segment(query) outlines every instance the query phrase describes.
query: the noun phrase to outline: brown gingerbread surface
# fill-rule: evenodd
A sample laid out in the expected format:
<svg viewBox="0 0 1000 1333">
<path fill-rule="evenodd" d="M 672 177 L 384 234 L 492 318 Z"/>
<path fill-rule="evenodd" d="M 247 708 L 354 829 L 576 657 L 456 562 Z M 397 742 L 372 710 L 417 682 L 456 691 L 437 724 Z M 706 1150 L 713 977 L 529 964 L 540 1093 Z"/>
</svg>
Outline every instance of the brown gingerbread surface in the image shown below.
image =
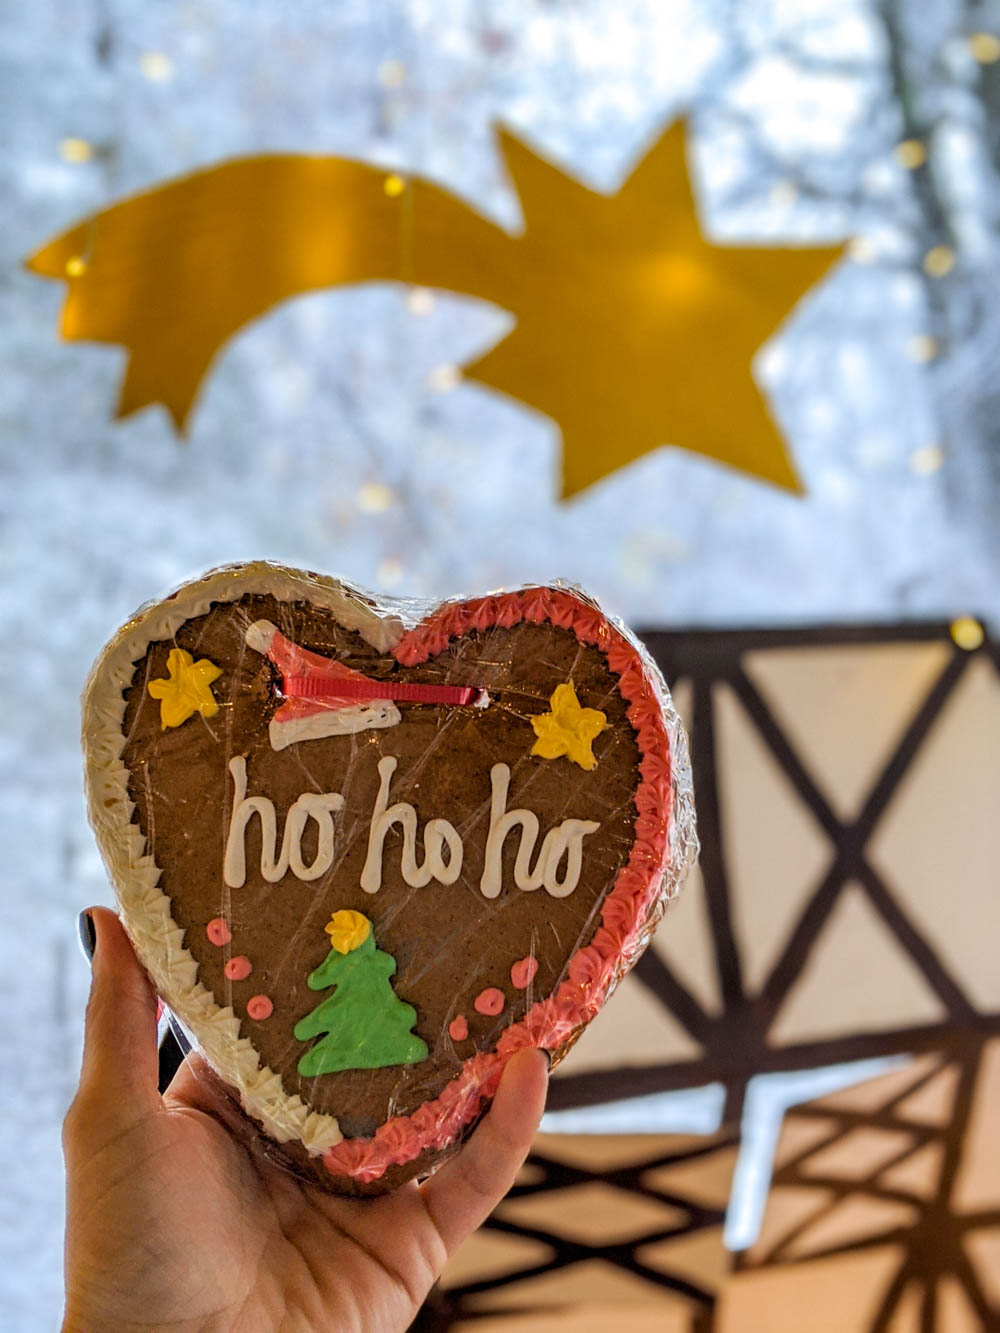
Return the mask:
<svg viewBox="0 0 1000 1333">
<path fill-rule="evenodd" d="M 124 759 L 137 821 L 204 985 L 234 1012 L 268 1066 L 280 1075 L 285 1091 L 338 1118 L 347 1136 L 368 1135 L 389 1117 L 411 1113 L 436 1096 L 470 1055 L 494 1047 L 501 1033 L 564 978 L 567 959 L 590 940 L 600 923 L 599 906 L 633 847 L 639 752 L 614 675 L 600 650 L 581 644 L 572 632 L 546 623 L 470 632 L 420 667 L 405 668 L 311 605 L 247 595 L 185 622 L 172 641 L 153 642 L 137 664 L 126 698 Z M 325 923 L 340 909 L 356 909 L 372 921 L 376 945 L 396 960 L 393 990 L 416 1010 L 415 1031 L 428 1046 L 428 1058 L 415 1064 L 301 1076 L 296 1065 L 313 1043 L 297 1041 L 292 1029 L 323 998 L 305 980 L 330 952 Z M 279 675 L 266 657 L 246 646 L 245 631 L 260 619 L 271 620 L 289 640 L 375 678 L 484 687 L 491 697 L 488 708 L 400 703 L 401 723 L 393 727 L 302 741 L 275 752 L 267 730 L 279 701 Z M 227 765 L 234 756 L 246 756 L 247 790 L 275 803 L 279 835 L 289 808 L 304 792 L 341 793 L 333 865 L 321 878 L 307 883 L 289 873 L 273 885 L 262 877 L 260 820 L 250 820 L 245 835 L 247 878 L 243 887 L 227 887 L 222 872 L 235 788 Z M 539 817 L 540 836 L 569 818 L 599 821 L 599 829 L 586 838 L 579 883 L 566 898 L 516 888 L 514 881 L 517 830 L 504 842 L 502 892 L 491 900 L 479 888 L 490 818 L 491 767 L 501 761 L 512 770 L 507 808 L 524 807 Z M 397 761 L 390 798 L 413 805 L 421 834 L 430 819 L 448 819 L 463 839 L 463 868 L 457 883 L 410 887 L 400 873 L 402 837 L 397 826 L 384 839 L 381 888 L 369 894 L 360 885 L 379 782 L 378 761 L 391 754 Z M 608 724 L 592 743 L 597 765 L 588 772 L 564 757 L 548 760 L 533 755 L 532 716 L 548 712 L 555 687 L 572 681 L 581 705 L 605 712 Z M 177 646 L 223 669 L 211 690 L 221 709 L 209 720 L 197 714 L 179 727 L 164 728 L 147 683 L 167 675 L 167 656 Z M 510 967 L 531 953 L 539 960 L 537 975 L 527 990 L 512 985 Z M 489 986 L 503 991 L 505 1008 L 495 1017 L 475 1012 L 474 999 Z M 206 935 L 206 924 L 221 915 L 231 924 L 232 941 L 219 948 Z M 224 964 L 235 956 L 247 956 L 254 969 L 244 981 L 227 979 Z M 248 1017 L 246 1003 L 255 995 L 267 995 L 275 1009 L 263 1022 Z M 316 825 L 308 823 L 301 842 L 306 862 L 316 854 Z M 459 1014 L 468 1021 L 468 1039 L 454 1041 L 447 1029 Z"/>
</svg>

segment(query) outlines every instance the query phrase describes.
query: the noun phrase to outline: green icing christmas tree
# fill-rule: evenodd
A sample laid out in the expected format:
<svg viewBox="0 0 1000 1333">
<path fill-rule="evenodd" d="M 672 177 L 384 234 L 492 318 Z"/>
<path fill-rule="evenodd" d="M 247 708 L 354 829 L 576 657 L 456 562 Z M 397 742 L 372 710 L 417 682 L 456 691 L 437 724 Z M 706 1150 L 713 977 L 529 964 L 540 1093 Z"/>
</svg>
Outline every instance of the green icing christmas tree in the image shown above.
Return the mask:
<svg viewBox="0 0 1000 1333">
<path fill-rule="evenodd" d="M 325 961 L 308 976 L 308 986 L 314 990 L 337 988 L 295 1026 L 294 1037 L 303 1042 L 325 1033 L 299 1061 L 298 1072 L 306 1077 L 350 1069 L 365 1069 L 420 1062 L 429 1055 L 425 1042 L 411 1031 L 416 1020 L 416 1009 L 398 998 L 389 983 L 397 968 L 394 957 L 376 948 L 370 920 L 352 909 L 335 912 L 325 929 L 330 936 L 331 950 Z"/>
</svg>

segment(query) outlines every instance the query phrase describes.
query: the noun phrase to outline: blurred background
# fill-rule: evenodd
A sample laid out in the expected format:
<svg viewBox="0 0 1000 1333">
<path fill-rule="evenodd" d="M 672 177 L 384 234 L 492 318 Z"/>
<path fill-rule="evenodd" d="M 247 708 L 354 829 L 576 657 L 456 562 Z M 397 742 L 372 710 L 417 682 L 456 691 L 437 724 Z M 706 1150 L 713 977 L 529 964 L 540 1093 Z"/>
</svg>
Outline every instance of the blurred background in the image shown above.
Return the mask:
<svg viewBox="0 0 1000 1333">
<path fill-rule="evenodd" d="M 96 651 L 137 605 L 212 564 L 261 556 L 335 573 L 389 594 L 431 598 L 562 577 L 581 583 L 648 638 L 690 723 L 705 856 L 676 920 L 567 1065 L 535 1166 L 427 1314 L 427 1326 L 585 1328 L 574 1302 L 631 1304 L 630 1328 L 809 1328 L 877 1329 L 1000 1327 L 1000 1163 L 980 1128 L 1000 1094 L 996 797 L 1000 706 L 990 629 L 1000 611 L 1000 3 L 945 0 L 517 0 L 495 7 L 471 0 L 139 5 L 127 0 L 43 0 L 0 12 L 0 365 L 4 719 L 0 732 L 3 1191 L 0 1214 L 6 1328 L 52 1328 L 61 1309 L 61 1117 L 75 1086 L 88 971 L 76 947 L 76 912 L 111 896 L 83 811 L 78 740 L 79 692 Z M 762 292 L 796 247 L 836 248 L 826 272 L 765 320 L 752 368 L 803 488 L 801 495 L 759 479 L 750 445 L 730 467 L 727 440 L 666 413 L 659 447 L 588 449 L 596 481 L 564 499 L 560 424 L 536 408 L 461 375 L 514 326 L 495 300 L 406 282 L 356 283 L 285 299 L 223 344 L 204 377 L 182 441 L 162 405 L 114 420 L 125 362 L 122 339 L 60 340 L 67 280 L 47 281 L 24 264 L 54 237 L 130 195 L 235 157 L 277 152 L 361 159 L 402 184 L 431 180 L 511 234 L 525 219 L 495 133 L 499 123 L 588 190 L 614 196 L 651 144 L 681 117 L 703 241 L 761 249 Z M 618 1230 L 566 1237 L 572 1190 L 617 1191 Z M 731 440 L 748 433 L 732 364 L 705 344 L 699 392 L 732 403 Z M 664 190 L 665 228 L 679 197 Z M 619 249 L 637 220 L 625 209 Z"/>
</svg>

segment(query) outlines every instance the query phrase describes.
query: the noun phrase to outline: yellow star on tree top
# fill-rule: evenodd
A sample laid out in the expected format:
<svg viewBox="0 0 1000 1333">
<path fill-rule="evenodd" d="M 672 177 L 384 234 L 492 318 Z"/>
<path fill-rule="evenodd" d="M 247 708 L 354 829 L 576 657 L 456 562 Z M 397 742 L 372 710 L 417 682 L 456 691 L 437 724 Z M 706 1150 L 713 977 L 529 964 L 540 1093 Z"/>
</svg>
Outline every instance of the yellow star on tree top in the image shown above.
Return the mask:
<svg viewBox="0 0 1000 1333">
<path fill-rule="evenodd" d="M 334 913 L 324 929 L 330 937 L 330 947 L 341 954 L 347 954 L 365 942 L 371 932 L 371 922 L 364 914 L 350 909 L 343 909 Z"/>
<path fill-rule="evenodd" d="M 187 650 L 175 648 L 170 651 L 167 662 L 168 677 L 149 681 L 148 690 L 151 697 L 159 699 L 162 729 L 179 726 L 196 712 L 207 718 L 214 716 L 220 708 L 210 689 L 210 684 L 222 674 L 222 669 L 205 657 L 196 662 Z"/>
<path fill-rule="evenodd" d="M 532 726 L 538 738 L 530 753 L 548 760 L 565 756 L 586 770 L 592 770 L 597 762 L 591 748 L 593 739 L 608 725 L 606 715 L 599 710 L 581 707 L 572 682 L 557 686 L 550 699 L 550 712 L 531 718 Z"/>
</svg>

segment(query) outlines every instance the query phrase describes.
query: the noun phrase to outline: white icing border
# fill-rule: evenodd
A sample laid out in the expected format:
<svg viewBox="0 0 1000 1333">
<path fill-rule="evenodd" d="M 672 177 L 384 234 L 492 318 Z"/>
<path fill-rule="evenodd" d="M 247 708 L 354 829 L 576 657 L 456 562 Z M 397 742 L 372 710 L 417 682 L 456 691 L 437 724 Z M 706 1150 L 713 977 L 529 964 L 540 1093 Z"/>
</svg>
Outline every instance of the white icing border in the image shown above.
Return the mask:
<svg viewBox="0 0 1000 1333">
<path fill-rule="evenodd" d="M 171 638 L 187 620 L 207 613 L 213 603 L 234 601 L 245 594 L 269 594 L 281 601 L 304 600 L 333 614 L 340 625 L 358 632 L 380 652 L 388 652 L 405 631 L 401 618 L 376 612 L 357 590 L 335 579 L 262 561 L 219 568 L 179 588 L 168 600 L 147 604 L 111 639 L 95 663 L 84 691 L 82 735 L 88 814 L 116 892 L 123 923 L 159 994 L 193 1035 L 211 1065 L 238 1090 L 244 1108 L 278 1143 L 299 1139 L 311 1155 L 320 1155 L 343 1138 L 336 1117 L 311 1111 L 298 1095 L 287 1096 L 279 1075 L 262 1063 L 249 1038 L 240 1036 L 240 1024 L 231 1007 L 219 1007 L 212 993 L 197 979 L 198 963 L 183 943 L 184 933 L 171 918 L 170 899 L 158 886 L 161 870 L 148 852 L 145 836 L 131 820 L 135 808 L 128 796 L 128 772 L 123 762 L 125 698 L 136 668 L 151 642 Z"/>
</svg>

